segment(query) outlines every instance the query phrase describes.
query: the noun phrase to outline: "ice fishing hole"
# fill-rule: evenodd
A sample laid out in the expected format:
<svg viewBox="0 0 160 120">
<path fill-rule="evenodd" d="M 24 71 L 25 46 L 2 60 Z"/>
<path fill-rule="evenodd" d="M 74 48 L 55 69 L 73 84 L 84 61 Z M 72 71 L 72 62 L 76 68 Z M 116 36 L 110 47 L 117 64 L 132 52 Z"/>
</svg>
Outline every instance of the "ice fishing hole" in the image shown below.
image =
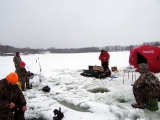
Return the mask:
<svg viewBox="0 0 160 120">
<path fill-rule="evenodd" d="M 86 90 L 92 93 L 105 93 L 106 91 L 106 93 L 111 91 L 106 88 L 98 87 L 99 88 L 94 88 Z"/>
<path fill-rule="evenodd" d="M 120 98 L 118 99 L 117 99 L 120 103 L 124 103 L 128 101 L 124 100 L 126 99 Z"/>
</svg>

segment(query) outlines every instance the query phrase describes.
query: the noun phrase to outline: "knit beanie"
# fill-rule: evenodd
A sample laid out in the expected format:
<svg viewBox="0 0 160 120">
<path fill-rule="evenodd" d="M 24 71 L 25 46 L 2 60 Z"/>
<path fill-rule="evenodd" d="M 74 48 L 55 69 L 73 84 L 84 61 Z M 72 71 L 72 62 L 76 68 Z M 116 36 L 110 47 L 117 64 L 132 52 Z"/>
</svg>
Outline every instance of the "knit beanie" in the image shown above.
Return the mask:
<svg viewBox="0 0 160 120">
<path fill-rule="evenodd" d="M 6 80 L 11 83 L 14 84 L 16 84 L 18 81 L 18 77 L 17 73 L 13 72 L 11 73 L 6 76 Z"/>
<path fill-rule="evenodd" d="M 21 67 L 25 67 L 26 63 L 25 65 L 25 62 L 22 61 L 20 64 Z"/>
<path fill-rule="evenodd" d="M 101 49 L 101 53 L 104 53 L 106 51 L 102 50 Z"/>
</svg>

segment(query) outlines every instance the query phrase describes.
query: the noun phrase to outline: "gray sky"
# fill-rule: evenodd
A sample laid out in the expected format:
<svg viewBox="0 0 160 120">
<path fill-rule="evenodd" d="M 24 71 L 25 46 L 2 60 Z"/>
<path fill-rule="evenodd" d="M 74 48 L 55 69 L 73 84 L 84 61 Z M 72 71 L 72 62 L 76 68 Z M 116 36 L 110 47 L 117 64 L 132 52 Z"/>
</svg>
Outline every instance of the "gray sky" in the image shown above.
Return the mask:
<svg viewBox="0 0 160 120">
<path fill-rule="evenodd" d="M 109 45 L 134 45 L 144 43 L 142 42 L 160 41 L 160 0 L 0 0 L 0 40 L 1 44 L 6 45 L 10 45 L 16 47 L 44 48 L 54 47 L 57 48 L 69 48 L 92 47 L 101 47 Z"/>
</svg>

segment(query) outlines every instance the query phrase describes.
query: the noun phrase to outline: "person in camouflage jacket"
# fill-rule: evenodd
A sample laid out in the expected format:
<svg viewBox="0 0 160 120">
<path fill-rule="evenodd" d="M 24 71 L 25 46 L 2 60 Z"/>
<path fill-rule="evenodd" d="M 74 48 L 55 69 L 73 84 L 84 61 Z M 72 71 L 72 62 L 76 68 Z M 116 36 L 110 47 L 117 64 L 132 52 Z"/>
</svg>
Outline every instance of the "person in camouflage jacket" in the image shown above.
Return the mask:
<svg viewBox="0 0 160 120">
<path fill-rule="evenodd" d="M 29 76 L 32 74 L 25 69 L 25 63 L 23 61 L 20 63 L 20 67 L 17 67 L 16 70 L 17 75 L 18 73 L 19 80 L 21 83 L 22 92 L 23 91 L 25 91 L 27 89 L 31 89 L 31 87 L 29 83 Z"/>
<path fill-rule="evenodd" d="M 145 63 L 142 63 L 138 65 L 138 68 L 141 75 L 139 77 L 134 83 L 133 86 L 133 92 L 135 99 L 137 103 L 138 104 L 132 104 L 132 107 L 135 108 L 145 108 L 145 106 L 146 98 L 150 98 L 152 99 L 160 97 L 160 82 L 159 80 L 153 73 L 149 72 L 148 67 L 149 66 Z"/>
<path fill-rule="evenodd" d="M 16 54 L 13 58 L 13 63 L 14 61 L 15 68 L 19 67 L 21 62 L 22 62 L 20 55 L 19 51 L 18 53 L 17 51 Z"/>
<path fill-rule="evenodd" d="M 9 73 L 11 74 L 7 75 L 5 79 L 0 80 L 0 120 L 25 120 L 24 115 L 25 111 L 27 110 L 26 105 L 26 101 L 24 96 L 22 92 L 19 88 L 17 84 L 16 84 L 18 81 L 18 75 L 15 73 Z M 13 114 L 13 110 L 14 112 L 14 117 Z"/>
</svg>

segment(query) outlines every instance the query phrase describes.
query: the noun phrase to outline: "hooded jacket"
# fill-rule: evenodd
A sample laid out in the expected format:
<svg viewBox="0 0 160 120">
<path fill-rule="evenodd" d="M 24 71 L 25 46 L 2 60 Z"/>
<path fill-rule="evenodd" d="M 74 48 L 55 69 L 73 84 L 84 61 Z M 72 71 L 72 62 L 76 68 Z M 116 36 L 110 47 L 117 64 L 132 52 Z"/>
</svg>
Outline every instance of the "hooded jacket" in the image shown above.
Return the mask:
<svg viewBox="0 0 160 120">
<path fill-rule="evenodd" d="M 27 106 L 26 105 L 26 101 L 24 96 L 22 92 L 19 88 L 17 84 L 13 85 L 8 84 L 6 79 L 2 79 L 1 81 L 0 79 L 0 112 L 1 110 L 3 111 L 4 109 L 8 109 L 9 107 L 9 103 L 11 102 L 15 103 L 15 105 Z"/>
<path fill-rule="evenodd" d="M 18 75 L 18 77 L 25 77 L 29 75 L 29 74 L 25 68 L 23 67 L 19 67 L 15 69 L 17 70 L 15 71 Z"/>
<path fill-rule="evenodd" d="M 102 53 L 99 55 L 99 61 L 100 59 L 102 63 L 110 61 L 109 60 L 110 56 L 108 52 L 106 51 Z"/>
<path fill-rule="evenodd" d="M 155 96 L 159 96 L 160 94 L 160 82 L 159 80 L 153 73 L 149 72 L 148 67 L 149 66 L 145 63 L 142 63 L 138 65 L 138 68 L 141 75 L 140 74 L 139 78 L 135 81 L 133 86 L 136 88 L 144 88 L 145 90 L 148 94 L 153 93 L 154 93 Z"/>
<path fill-rule="evenodd" d="M 13 56 L 13 61 L 16 67 L 19 67 L 21 62 L 22 62 L 20 55 L 19 57 L 19 53 L 18 51 L 14 57 Z"/>
</svg>

